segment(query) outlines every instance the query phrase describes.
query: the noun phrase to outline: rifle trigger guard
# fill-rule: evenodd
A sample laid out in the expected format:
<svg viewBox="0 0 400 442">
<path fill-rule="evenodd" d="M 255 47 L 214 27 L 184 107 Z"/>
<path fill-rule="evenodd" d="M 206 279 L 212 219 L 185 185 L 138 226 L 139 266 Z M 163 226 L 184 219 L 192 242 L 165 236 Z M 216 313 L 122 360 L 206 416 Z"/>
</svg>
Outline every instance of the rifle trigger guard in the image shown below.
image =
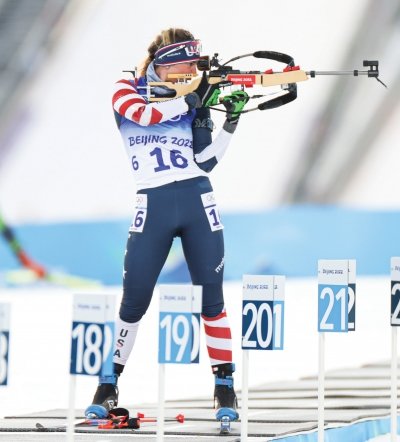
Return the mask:
<svg viewBox="0 0 400 442">
<path fill-rule="evenodd" d="M 259 104 L 257 107 L 250 109 L 242 111 L 241 113 L 246 113 L 251 111 L 258 110 L 274 109 L 289 103 L 297 98 L 297 85 L 298 84 L 294 83 L 289 84 L 285 94 Z M 271 60 L 286 64 L 289 67 L 294 67 L 295 63 L 293 57 L 287 54 L 279 52 L 273 51 L 256 51 L 252 53 L 243 55 L 237 56 L 229 60 L 222 65 L 218 66 L 222 68 L 232 61 L 251 56 L 258 58 L 268 59 Z"/>
</svg>

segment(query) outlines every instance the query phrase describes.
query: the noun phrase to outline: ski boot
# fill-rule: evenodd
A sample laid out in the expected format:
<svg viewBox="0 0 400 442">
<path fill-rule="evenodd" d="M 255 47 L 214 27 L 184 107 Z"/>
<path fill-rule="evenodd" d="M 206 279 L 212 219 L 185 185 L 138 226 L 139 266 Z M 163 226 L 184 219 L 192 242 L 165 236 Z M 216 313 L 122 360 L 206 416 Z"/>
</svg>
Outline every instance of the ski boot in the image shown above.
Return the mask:
<svg viewBox="0 0 400 442">
<path fill-rule="evenodd" d="M 115 374 L 110 376 L 100 376 L 99 380 L 99 384 L 96 391 L 91 405 L 86 408 L 85 413 L 85 417 L 88 419 L 104 419 L 108 417 L 109 411 L 117 406 L 118 402 L 118 395 L 119 393 L 117 385 L 118 375 Z"/>
<path fill-rule="evenodd" d="M 238 406 L 237 399 L 234 389 L 234 381 L 232 375 L 235 370 L 235 365 L 231 363 L 222 364 L 213 366 L 213 372 L 215 376 L 214 405 L 216 412 L 216 418 L 220 423 L 220 434 L 229 434 L 231 430 L 230 422 L 238 420 L 239 416 L 238 412 L 236 411 Z"/>
</svg>

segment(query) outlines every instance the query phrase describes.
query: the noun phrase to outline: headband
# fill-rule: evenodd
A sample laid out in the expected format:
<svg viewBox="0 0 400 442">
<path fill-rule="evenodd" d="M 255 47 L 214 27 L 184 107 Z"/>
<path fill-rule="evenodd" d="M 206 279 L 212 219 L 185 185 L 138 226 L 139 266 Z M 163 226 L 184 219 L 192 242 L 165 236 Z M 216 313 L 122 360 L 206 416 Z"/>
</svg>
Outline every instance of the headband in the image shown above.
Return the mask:
<svg viewBox="0 0 400 442">
<path fill-rule="evenodd" d="M 200 40 L 192 40 L 190 41 L 185 41 L 171 44 L 163 47 L 157 50 L 155 54 L 154 63 L 157 65 L 168 65 L 198 61 L 200 58 L 201 44 Z"/>
</svg>

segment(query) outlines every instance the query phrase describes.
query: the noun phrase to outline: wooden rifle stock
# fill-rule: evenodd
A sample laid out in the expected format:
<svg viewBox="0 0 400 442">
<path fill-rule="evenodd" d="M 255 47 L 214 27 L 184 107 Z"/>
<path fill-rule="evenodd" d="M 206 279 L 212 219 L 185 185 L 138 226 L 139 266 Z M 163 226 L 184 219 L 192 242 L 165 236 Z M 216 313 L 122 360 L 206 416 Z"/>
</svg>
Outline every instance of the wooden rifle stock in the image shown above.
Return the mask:
<svg viewBox="0 0 400 442">
<path fill-rule="evenodd" d="M 273 73 L 255 73 L 249 72 L 231 73 L 227 72 L 226 75 L 216 76 L 212 75 L 208 77 L 208 83 L 213 84 L 222 83 L 221 87 L 233 85 L 242 85 L 246 87 L 252 87 L 254 84 L 262 87 L 268 87 L 295 83 L 307 80 L 308 76 L 306 72 L 302 70 L 292 70 L 292 71 Z M 163 82 L 148 82 L 149 87 L 164 87 L 176 92 L 175 95 L 166 97 L 149 97 L 150 102 L 167 100 L 186 95 L 196 90 L 201 80 L 201 77 L 193 78 L 193 74 L 173 74 L 168 77 L 176 82 L 169 81 Z M 190 83 L 186 81 L 191 80 Z"/>
</svg>

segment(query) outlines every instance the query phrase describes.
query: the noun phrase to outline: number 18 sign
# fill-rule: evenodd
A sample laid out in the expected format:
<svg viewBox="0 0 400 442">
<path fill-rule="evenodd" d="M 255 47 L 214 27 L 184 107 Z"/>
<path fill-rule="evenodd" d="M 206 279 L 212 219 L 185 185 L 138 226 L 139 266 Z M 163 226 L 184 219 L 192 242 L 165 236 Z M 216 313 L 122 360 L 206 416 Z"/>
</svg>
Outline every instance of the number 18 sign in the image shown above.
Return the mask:
<svg viewBox="0 0 400 442">
<path fill-rule="evenodd" d="M 101 375 L 105 376 L 113 374 L 112 353 L 112 349 L 114 338 L 114 327 L 115 297 L 111 295 L 78 294 L 74 296 L 73 307 L 73 315 L 70 372 L 71 374 L 94 375 Z"/>
<path fill-rule="evenodd" d="M 178 363 L 187 364 L 199 362 L 200 330 L 200 316 L 202 305 L 202 287 L 189 285 L 160 285 L 159 343 L 158 363 Z"/>
<path fill-rule="evenodd" d="M 284 288 L 285 276 L 255 275 L 243 275 L 243 299 L 242 322 L 242 349 L 269 350 L 279 350 L 283 349 L 284 311 Z"/>
</svg>

